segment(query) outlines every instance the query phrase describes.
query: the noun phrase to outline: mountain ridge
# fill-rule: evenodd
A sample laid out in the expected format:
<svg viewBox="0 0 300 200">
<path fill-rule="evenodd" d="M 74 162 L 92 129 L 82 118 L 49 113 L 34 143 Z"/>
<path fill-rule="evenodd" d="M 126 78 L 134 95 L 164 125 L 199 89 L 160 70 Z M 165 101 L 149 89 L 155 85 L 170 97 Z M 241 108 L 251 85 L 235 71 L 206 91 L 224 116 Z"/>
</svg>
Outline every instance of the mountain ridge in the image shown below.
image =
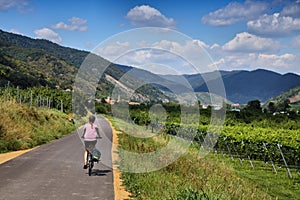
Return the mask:
<svg viewBox="0 0 300 200">
<path fill-rule="evenodd" d="M 33 39 L 28 37 L 7 32 L 0 30 L 0 87 L 4 87 L 9 83 L 13 86 L 18 86 L 21 88 L 26 88 L 36 86 L 49 86 L 52 88 L 58 86 L 63 89 L 72 89 L 78 70 L 85 61 L 87 59 L 92 59 L 87 61 L 88 62 L 92 61 L 95 66 L 98 66 L 106 70 L 101 75 L 101 77 L 95 77 L 97 74 L 90 74 L 91 77 L 86 77 L 86 80 L 82 80 L 86 88 L 90 87 L 89 84 L 89 78 L 98 81 L 97 88 L 101 98 L 108 97 L 115 86 L 107 78 L 107 74 L 117 80 L 121 78 L 125 72 L 114 64 L 103 58 L 89 52 L 62 46 L 47 40 L 41 39 Z M 166 97 L 159 91 L 150 85 L 146 85 L 137 89 L 137 94 L 133 94 L 133 96 L 153 96 L 158 99 L 166 99 Z M 136 81 L 134 77 L 127 76 L 127 81 L 131 83 Z"/>
<path fill-rule="evenodd" d="M 227 71 L 223 70 L 199 74 L 165 75 L 154 74 L 149 71 L 123 65 L 111 63 L 107 60 L 98 56 L 100 65 L 109 65 L 101 78 L 98 87 L 106 96 L 115 87 L 110 81 L 105 78 L 105 73 L 117 80 L 121 79 L 126 73 L 128 82 L 132 85 L 141 84 L 141 81 L 148 86 L 138 89 L 146 94 L 149 90 L 154 97 L 164 99 L 162 93 L 174 90 L 178 93 L 193 92 L 199 93 L 208 91 L 207 85 L 214 84 L 218 78 L 222 78 L 226 92 L 226 98 L 231 102 L 245 104 L 251 100 L 259 100 L 263 102 L 288 90 L 300 85 L 300 76 L 293 73 L 280 74 L 269 70 L 261 69 L 257 69 L 252 71 L 240 70 Z M 62 88 L 70 88 L 74 82 L 77 71 L 85 59 L 89 52 L 68 47 L 64 47 L 49 41 L 41 39 L 34 39 L 24 36 L 6 32 L 0 30 L 0 86 L 4 86 L 9 80 L 13 84 L 26 87 L 50 85 L 52 88 L 56 85 L 62 85 Z"/>
</svg>

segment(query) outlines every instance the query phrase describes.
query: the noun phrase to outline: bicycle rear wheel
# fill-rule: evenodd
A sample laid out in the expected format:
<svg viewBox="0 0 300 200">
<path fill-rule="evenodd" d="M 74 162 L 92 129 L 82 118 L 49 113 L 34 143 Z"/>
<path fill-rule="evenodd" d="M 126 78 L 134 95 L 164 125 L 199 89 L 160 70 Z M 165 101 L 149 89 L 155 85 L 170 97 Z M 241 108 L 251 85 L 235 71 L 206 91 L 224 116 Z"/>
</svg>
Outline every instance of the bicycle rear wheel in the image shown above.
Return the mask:
<svg viewBox="0 0 300 200">
<path fill-rule="evenodd" d="M 93 167 L 89 166 L 88 171 L 89 176 L 91 176 L 92 172 L 92 168 Z"/>
<path fill-rule="evenodd" d="M 88 173 L 90 177 L 92 174 L 92 169 L 94 164 L 93 161 L 92 155 L 89 153 L 88 159 L 89 157 L 88 166 Z"/>
</svg>

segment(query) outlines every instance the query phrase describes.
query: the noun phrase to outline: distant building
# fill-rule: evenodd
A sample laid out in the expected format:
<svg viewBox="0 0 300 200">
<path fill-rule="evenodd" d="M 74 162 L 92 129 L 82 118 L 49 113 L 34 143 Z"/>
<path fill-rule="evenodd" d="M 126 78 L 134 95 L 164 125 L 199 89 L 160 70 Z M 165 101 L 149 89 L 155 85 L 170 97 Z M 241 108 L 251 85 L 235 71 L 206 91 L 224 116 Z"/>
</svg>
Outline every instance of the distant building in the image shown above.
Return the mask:
<svg viewBox="0 0 300 200">
<path fill-rule="evenodd" d="M 240 104 L 231 104 L 231 108 L 230 109 L 231 111 L 235 111 L 240 112 Z"/>
<path fill-rule="evenodd" d="M 209 106 L 214 110 L 219 110 L 223 107 L 221 105 L 213 104 L 203 104 L 202 107 L 203 109 L 207 109 Z"/>
<path fill-rule="evenodd" d="M 109 95 L 105 100 L 105 102 L 111 105 L 115 104 L 115 100 L 110 99 Z"/>
<path fill-rule="evenodd" d="M 138 102 L 128 102 L 129 105 L 140 105 L 140 103 Z"/>
</svg>

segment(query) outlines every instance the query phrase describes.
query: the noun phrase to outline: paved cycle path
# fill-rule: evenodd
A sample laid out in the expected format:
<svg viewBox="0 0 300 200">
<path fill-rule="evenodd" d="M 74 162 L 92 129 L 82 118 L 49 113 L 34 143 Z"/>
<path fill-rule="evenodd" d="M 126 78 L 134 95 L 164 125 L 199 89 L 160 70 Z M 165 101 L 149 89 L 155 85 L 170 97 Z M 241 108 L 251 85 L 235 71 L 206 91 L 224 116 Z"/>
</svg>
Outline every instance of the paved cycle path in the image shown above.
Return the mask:
<svg viewBox="0 0 300 200">
<path fill-rule="evenodd" d="M 76 132 L 61 139 L 51 142 L 0 165 L 0 200 L 46 200 L 50 199 L 73 200 L 97 199 L 102 200 L 110 200 L 114 199 L 114 193 L 113 176 L 111 152 L 112 138 L 112 131 L 108 122 L 103 117 L 98 117 L 96 121 L 101 128 L 101 135 L 104 139 L 98 140 L 97 146 L 100 150 L 102 154 L 102 159 L 101 163 L 95 164 L 92 176 L 88 176 L 87 171 L 83 169 L 83 154 L 84 150 L 82 140 L 78 137 L 78 133 Z"/>
</svg>

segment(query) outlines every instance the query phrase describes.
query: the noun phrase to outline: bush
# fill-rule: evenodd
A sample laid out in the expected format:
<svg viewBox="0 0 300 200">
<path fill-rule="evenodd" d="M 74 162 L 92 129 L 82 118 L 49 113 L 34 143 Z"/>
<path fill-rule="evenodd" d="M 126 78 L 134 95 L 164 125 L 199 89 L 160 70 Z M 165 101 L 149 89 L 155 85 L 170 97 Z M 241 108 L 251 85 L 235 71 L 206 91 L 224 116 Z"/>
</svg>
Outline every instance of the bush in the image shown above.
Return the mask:
<svg viewBox="0 0 300 200">
<path fill-rule="evenodd" d="M 8 151 L 8 142 L 3 140 L 0 140 L 0 153 L 4 153 Z"/>
<path fill-rule="evenodd" d="M 22 144 L 19 140 L 15 139 L 11 139 L 7 144 L 7 150 L 12 151 L 14 151 L 19 150 L 22 145 Z"/>
</svg>

